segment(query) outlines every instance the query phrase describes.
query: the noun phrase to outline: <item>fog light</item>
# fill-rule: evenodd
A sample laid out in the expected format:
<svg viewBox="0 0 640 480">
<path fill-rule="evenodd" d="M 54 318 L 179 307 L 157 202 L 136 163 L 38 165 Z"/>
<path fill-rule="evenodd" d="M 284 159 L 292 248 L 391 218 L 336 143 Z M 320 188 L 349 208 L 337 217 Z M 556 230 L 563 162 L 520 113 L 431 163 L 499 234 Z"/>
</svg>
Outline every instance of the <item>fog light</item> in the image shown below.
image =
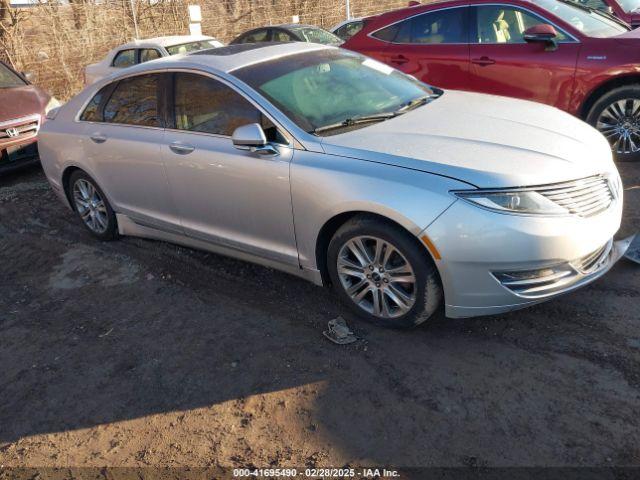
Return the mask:
<svg viewBox="0 0 640 480">
<path fill-rule="evenodd" d="M 509 271 L 492 272 L 493 276 L 505 287 L 517 294 L 527 296 L 534 296 L 548 294 L 570 282 L 572 278 L 576 276 L 577 272 L 567 263 L 557 265 L 533 270 Z"/>
</svg>

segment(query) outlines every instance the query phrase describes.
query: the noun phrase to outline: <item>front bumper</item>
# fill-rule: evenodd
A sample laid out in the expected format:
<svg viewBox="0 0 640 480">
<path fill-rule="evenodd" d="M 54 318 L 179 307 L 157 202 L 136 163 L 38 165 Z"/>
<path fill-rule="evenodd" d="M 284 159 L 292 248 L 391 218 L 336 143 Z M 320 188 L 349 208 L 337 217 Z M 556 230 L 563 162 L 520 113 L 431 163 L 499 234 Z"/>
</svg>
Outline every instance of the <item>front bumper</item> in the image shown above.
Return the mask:
<svg viewBox="0 0 640 480">
<path fill-rule="evenodd" d="M 611 240 L 619 228 L 622 214 L 622 201 L 618 200 L 606 211 L 592 218 L 571 217 L 538 217 L 501 214 L 483 210 L 459 200 L 424 231 L 439 250 L 442 259 L 436 261 L 445 292 L 446 314 L 451 319 L 496 314 L 526 307 L 577 289 L 601 277 L 624 255 L 632 239 L 615 242 Z M 499 272 L 529 272 L 539 270 L 548 276 L 532 280 L 506 279 Z"/>
<path fill-rule="evenodd" d="M 0 174 L 3 174 L 29 166 L 38 164 L 39 162 L 38 150 L 36 140 L 35 138 L 22 144 L 7 148 L 0 147 Z"/>
</svg>

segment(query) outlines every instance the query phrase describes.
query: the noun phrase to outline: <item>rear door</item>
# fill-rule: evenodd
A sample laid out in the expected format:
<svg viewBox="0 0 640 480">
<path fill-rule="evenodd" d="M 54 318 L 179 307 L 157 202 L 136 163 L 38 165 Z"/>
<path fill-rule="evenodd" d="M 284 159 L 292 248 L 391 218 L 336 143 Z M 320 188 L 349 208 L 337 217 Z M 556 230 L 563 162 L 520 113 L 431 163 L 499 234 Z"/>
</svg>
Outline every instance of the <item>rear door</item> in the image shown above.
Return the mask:
<svg viewBox="0 0 640 480">
<path fill-rule="evenodd" d="M 169 195 L 167 179 L 161 157 L 161 145 L 163 138 L 164 128 L 160 97 L 164 78 L 162 72 L 128 77 L 103 88 L 90 102 L 80 118 L 84 123 L 83 153 L 92 170 L 91 174 L 106 193 L 115 210 L 130 217 L 140 224 L 171 230 L 180 230 L 180 224 Z"/>
<path fill-rule="evenodd" d="M 527 28 L 539 24 L 553 24 L 548 20 L 533 12 L 523 8 L 505 4 L 489 4 L 472 7 L 473 37 L 470 50 L 471 56 L 470 83 L 474 91 L 485 93 L 515 97 L 550 104 L 562 109 L 568 108 L 572 93 L 580 44 L 578 40 L 556 26 L 558 46 L 557 50 L 551 50 L 543 43 L 527 43 L 524 39 L 523 33 Z"/>
<path fill-rule="evenodd" d="M 438 87 L 464 90 L 469 88 L 469 7 L 462 6 L 429 11 L 416 15 L 371 34 L 376 38 L 389 42 L 388 46 L 381 52 L 381 60 L 390 65 L 425 82 Z"/>
</svg>

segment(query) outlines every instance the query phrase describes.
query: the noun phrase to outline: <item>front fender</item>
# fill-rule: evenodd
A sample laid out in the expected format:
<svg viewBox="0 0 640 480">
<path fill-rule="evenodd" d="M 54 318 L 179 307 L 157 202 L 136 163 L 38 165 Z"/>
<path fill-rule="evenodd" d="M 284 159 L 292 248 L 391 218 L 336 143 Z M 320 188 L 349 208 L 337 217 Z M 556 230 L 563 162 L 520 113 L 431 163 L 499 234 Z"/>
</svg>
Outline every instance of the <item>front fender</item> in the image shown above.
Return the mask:
<svg viewBox="0 0 640 480">
<path fill-rule="evenodd" d="M 291 166 L 291 186 L 294 220 L 300 265 L 304 268 L 317 269 L 316 248 L 318 237 L 324 225 L 338 215 L 350 212 L 365 212 L 380 215 L 397 223 L 416 236 L 435 220 L 456 200 L 448 191 L 455 189 L 468 188 L 467 184 L 449 178 L 409 169 L 339 156 L 325 155 L 311 152 L 297 151 Z"/>
</svg>

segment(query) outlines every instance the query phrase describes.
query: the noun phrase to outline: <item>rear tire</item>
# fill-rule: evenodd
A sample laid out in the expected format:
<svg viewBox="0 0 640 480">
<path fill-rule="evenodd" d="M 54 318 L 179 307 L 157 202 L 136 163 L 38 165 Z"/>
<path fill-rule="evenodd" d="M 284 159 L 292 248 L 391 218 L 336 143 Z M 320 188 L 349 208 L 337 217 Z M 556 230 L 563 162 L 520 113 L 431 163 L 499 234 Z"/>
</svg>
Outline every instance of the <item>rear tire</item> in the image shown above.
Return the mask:
<svg viewBox="0 0 640 480">
<path fill-rule="evenodd" d="M 613 89 L 602 96 L 597 100 L 588 113 L 586 121 L 600 131 L 607 139 L 611 145 L 614 157 L 618 162 L 635 162 L 640 161 L 640 85 L 630 85 Z"/>
<path fill-rule="evenodd" d="M 115 240 L 118 236 L 117 220 L 114 212 L 102 190 L 92 178 L 82 170 L 77 170 L 70 177 L 68 189 L 68 196 L 73 207 L 86 229 L 97 238 L 104 241 Z"/>
<path fill-rule="evenodd" d="M 443 297 L 441 283 L 436 267 L 424 248 L 408 233 L 396 225 L 371 215 L 358 215 L 341 226 L 330 241 L 327 254 L 327 267 L 334 290 L 343 302 L 359 317 L 369 322 L 391 328 L 412 328 L 428 320 L 439 307 Z"/>
</svg>

